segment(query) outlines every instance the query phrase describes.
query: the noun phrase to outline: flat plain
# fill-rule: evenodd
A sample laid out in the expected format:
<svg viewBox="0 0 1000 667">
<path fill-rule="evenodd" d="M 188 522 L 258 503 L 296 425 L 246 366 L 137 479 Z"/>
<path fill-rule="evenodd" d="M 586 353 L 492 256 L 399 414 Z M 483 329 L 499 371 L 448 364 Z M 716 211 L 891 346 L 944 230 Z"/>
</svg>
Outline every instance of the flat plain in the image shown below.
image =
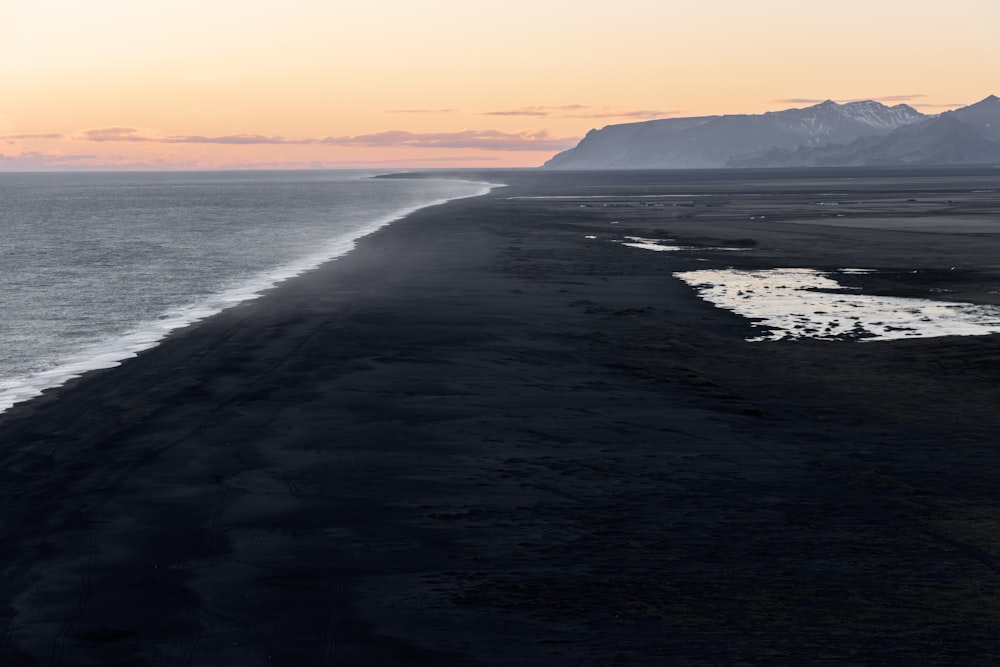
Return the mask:
<svg viewBox="0 0 1000 667">
<path fill-rule="evenodd" d="M 706 302 L 674 274 L 697 269 L 865 268 L 849 278 L 864 293 L 1000 305 L 1000 172 L 985 169 L 665 172 L 464 172 L 461 176 L 508 183 L 485 196 L 424 209 L 365 238 L 346 256 L 177 334 L 118 368 L 93 373 L 0 416 L 0 661 L 14 665 L 484 665 L 997 664 L 1000 573 L 1000 336 L 952 336 L 880 342 L 802 340 L 747 342 L 757 331 L 747 320 Z M 628 237 L 671 240 L 687 250 L 658 253 L 624 244 Z"/>
</svg>

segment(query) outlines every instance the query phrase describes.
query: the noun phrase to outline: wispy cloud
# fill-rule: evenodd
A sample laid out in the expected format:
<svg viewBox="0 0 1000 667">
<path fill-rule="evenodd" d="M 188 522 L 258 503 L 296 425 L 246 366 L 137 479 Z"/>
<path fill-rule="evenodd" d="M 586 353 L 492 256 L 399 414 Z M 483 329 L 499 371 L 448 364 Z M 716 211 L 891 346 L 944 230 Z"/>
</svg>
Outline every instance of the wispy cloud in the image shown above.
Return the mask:
<svg viewBox="0 0 1000 667">
<path fill-rule="evenodd" d="M 78 135 L 80 140 L 95 142 L 138 142 L 180 144 L 186 143 L 199 144 L 257 145 L 262 144 L 302 144 L 317 143 L 312 139 L 288 139 L 281 137 L 250 134 L 225 135 L 221 136 L 185 135 L 155 136 L 144 133 L 137 128 L 117 126 L 85 130 Z"/>
<path fill-rule="evenodd" d="M 211 136 L 191 135 L 177 135 L 164 137 L 155 141 L 166 143 L 216 144 L 235 145 L 289 144 L 309 144 L 318 142 L 311 139 L 289 139 L 278 136 L 270 136 L 250 134 L 239 134 L 237 135 Z"/>
<path fill-rule="evenodd" d="M 484 112 L 482 115 L 495 116 L 517 116 L 540 117 L 575 118 L 636 118 L 649 119 L 675 115 L 678 110 L 618 110 L 608 107 L 596 107 L 578 104 L 556 106 L 530 106 L 513 109 Z"/>
<path fill-rule="evenodd" d="M 961 107 L 968 106 L 968 103 L 960 102 L 952 103 L 923 103 L 915 102 L 910 105 L 915 107 L 931 109 L 935 108 L 952 109 L 956 109 Z"/>
<path fill-rule="evenodd" d="M 0 140 L 45 140 L 60 139 L 64 138 L 64 135 L 60 133 L 24 133 L 22 134 L 4 134 L 0 135 Z"/>
<path fill-rule="evenodd" d="M 652 119 L 677 115 L 680 110 L 633 110 L 631 111 L 625 111 L 609 112 L 605 113 L 597 112 L 586 114 L 573 115 L 568 117 L 581 118 L 631 118 Z"/>
<path fill-rule="evenodd" d="M 86 141 L 102 142 L 107 141 L 150 141 L 150 139 L 145 137 L 135 128 L 117 126 L 85 130 L 79 134 L 79 139 Z"/>
<path fill-rule="evenodd" d="M 881 96 L 873 98 L 873 99 L 884 102 L 906 102 L 928 97 L 924 94 L 911 94 L 909 95 L 901 95 Z"/>
<path fill-rule="evenodd" d="M 228 162 L 221 166 L 227 169 L 374 169 L 425 168 L 440 168 L 462 166 L 472 163 L 488 164 L 503 159 L 498 156 L 453 156 L 449 157 L 431 157 L 385 160 L 329 160 L 250 162 Z"/>
<path fill-rule="evenodd" d="M 781 98 L 772 100 L 771 102 L 787 104 L 818 104 L 826 101 L 825 99 L 807 98 Z"/>
<path fill-rule="evenodd" d="M 77 135 L 80 140 L 96 142 L 142 142 L 172 144 L 278 145 L 311 145 L 389 147 L 444 148 L 472 148 L 503 151 L 550 150 L 560 150 L 575 145 L 577 138 L 551 137 L 546 130 L 539 131 L 505 132 L 494 130 L 466 130 L 455 132 L 433 133 L 418 133 L 400 130 L 395 130 L 361 135 L 295 139 L 276 136 L 245 134 L 218 136 L 186 135 L 154 136 L 134 128 L 116 126 L 86 130 Z"/>
<path fill-rule="evenodd" d="M 97 156 L 88 154 L 60 154 L 33 151 L 12 155 L 0 154 L 0 170 L 7 171 L 15 171 L 57 168 L 78 168 L 82 166 L 86 166 L 87 162 L 97 158 Z"/>
<path fill-rule="evenodd" d="M 495 111 L 485 112 L 481 115 L 496 116 L 521 116 L 544 117 L 553 115 L 552 107 L 539 107 L 523 107 L 518 109 Z"/>
<path fill-rule="evenodd" d="M 861 98 L 839 99 L 833 101 L 840 103 L 846 103 L 873 100 L 885 103 L 896 102 L 908 102 L 927 97 L 925 94 L 910 94 L 906 95 L 895 95 L 868 97 Z M 798 104 L 818 104 L 828 100 L 825 99 L 813 98 L 779 98 L 771 101 L 777 103 Z"/>
<path fill-rule="evenodd" d="M 544 130 L 539 131 L 505 132 L 494 130 L 464 130 L 456 132 L 432 133 L 417 133 L 405 131 L 390 131 L 361 135 L 324 138 L 318 142 L 326 145 L 390 147 L 447 148 L 471 148 L 508 151 L 536 150 L 538 151 L 563 149 L 575 145 L 577 139 L 552 137 Z"/>
</svg>

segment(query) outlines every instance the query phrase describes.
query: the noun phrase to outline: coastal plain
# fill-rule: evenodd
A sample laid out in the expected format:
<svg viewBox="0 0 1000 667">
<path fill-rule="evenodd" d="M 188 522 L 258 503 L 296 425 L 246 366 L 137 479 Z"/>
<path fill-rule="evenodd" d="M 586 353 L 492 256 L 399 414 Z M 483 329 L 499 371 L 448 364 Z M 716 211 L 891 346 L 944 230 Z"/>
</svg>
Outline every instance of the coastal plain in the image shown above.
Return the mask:
<svg viewBox="0 0 1000 667">
<path fill-rule="evenodd" d="M 829 665 L 996 664 L 1000 659 L 1000 484 L 1000 334 L 877 341 L 795 339 L 748 342 L 761 332 L 752 322 L 703 300 L 674 274 L 703 269 L 869 269 L 845 276 L 852 288 L 874 294 L 1000 306 L 1000 171 L 987 168 L 919 169 L 851 169 L 594 172 L 493 171 L 432 173 L 504 184 L 486 195 L 425 208 L 360 240 L 352 252 L 168 338 L 117 368 L 92 372 L 0 416 L 0 663 L 12 665 Z M 626 244 L 629 238 L 669 239 L 684 250 L 658 253 Z"/>
</svg>

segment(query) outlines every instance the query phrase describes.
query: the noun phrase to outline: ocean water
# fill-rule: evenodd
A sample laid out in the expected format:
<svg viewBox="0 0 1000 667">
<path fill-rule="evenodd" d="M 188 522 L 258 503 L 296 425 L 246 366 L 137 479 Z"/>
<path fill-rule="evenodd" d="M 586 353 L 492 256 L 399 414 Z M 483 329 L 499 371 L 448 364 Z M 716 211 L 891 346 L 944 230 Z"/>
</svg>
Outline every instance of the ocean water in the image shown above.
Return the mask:
<svg viewBox="0 0 1000 667">
<path fill-rule="evenodd" d="M 110 367 L 156 344 L 169 332 L 255 296 L 262 290 L 350 250 L 358 238 L 417 209 L 448 200 L 482 194 L 490 189 L 488 184 L 439 179 L 373 179 L 371 172 L 335 171 L 292 172 L 53 173 L 0 174 L 0 412 L 88 370 Z"/>
</svg>

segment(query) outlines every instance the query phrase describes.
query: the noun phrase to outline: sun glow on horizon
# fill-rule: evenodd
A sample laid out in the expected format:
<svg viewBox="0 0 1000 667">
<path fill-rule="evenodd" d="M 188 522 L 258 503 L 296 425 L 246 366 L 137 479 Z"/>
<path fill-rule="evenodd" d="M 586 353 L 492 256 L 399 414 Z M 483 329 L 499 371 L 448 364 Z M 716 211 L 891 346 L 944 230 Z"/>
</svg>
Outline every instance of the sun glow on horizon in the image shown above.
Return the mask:
<svg viewBox="0 0 1000 667">
<path fill-rule="evenodd" d="M 1000 23 L 1000 4 L 989 0 L 954 0 L 944 9 L 901 0 L 844 0 L 833 9 L 789 0 L 706 0 L 590 2 L 508 0 L 479 2 L 382 0 L 377 6 L 296 0 L 279 3 L 248 0 L 126 2 L 122 0 L 6 0 L 0 8 L 0 84 L 6 93 L 0 106 L 0 170 L 115 168 L 119 169 L 534 166 L 574 144 L 591 128 L 662 117 L 761 112 L 832 100 L 878 99 L 888 104 L 907 103 L 930 114 L 971 103 L 992 93 L 1000 46 L 993 34 Z"/>
</svg>

